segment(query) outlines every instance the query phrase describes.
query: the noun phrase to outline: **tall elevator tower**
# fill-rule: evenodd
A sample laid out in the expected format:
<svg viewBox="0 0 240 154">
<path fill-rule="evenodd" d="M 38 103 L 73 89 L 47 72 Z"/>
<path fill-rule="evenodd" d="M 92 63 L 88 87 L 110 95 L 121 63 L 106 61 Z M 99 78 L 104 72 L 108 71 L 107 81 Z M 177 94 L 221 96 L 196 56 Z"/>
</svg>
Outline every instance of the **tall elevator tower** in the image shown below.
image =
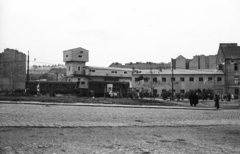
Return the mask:
<svg viewBox="0 0 240 154">
<path fill-rule="evenodd" d="M 83 48 L 79 47 L 79 48 L 72 49 L 64 51 L 63 52 L 63 61 L 65 62 L 66 70 L 67 68 L 66 76 L 67 74 L 66 80 L 69 81 L 77 81 L 81 79 L 78 77 L 85 76 L 83 67 L 85 66 L 86 62 L 90 61 L 89 60 L 89 51 Z"/>
</svg>

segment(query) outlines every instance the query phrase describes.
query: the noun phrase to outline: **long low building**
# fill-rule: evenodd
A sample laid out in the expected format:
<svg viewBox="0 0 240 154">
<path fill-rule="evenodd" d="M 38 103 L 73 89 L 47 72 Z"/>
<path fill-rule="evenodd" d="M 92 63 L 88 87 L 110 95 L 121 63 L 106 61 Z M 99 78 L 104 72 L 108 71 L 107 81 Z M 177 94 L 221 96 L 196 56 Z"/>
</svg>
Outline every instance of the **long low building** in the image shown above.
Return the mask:
<svg viewBox="0 0 240 154">
<path fill-rule="evenodd" d="M 179 93 L 183 93 L 187 92 L 191 90 L 204 89 L 208 89 L 212 90 L 216 93 L 217 92 L 223 94 L 225 93 L 225 87 L 224 89 L 225 82 L 225 78 L 224 74 L 221 70 L 213 69 L 215 70 L 207 69 L 190 70 L 184 69 L 176 69 L 172 70 L 168 69 L 169 70 L 135 70 L 132 76 L 132 88 L 138 91 L 153 92 L 154 95 L 163 93 L 163 92 L 172 90 L 172 82 L 173 84 L 173 92 Z M 173 83 L 171 79 L 173 75 Z"/>
</svg>

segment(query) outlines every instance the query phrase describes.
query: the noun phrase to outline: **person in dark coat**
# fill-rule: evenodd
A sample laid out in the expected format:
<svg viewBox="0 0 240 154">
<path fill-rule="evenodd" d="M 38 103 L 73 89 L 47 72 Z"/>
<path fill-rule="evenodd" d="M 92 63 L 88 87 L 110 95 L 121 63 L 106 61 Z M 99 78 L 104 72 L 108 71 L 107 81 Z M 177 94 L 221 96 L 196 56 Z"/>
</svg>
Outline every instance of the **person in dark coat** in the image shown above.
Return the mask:
<svg viewBox="0 0 240 154">
<path fill-rule="evenodd" d="M 231 94 L 229 92 L 227 96 L 228 101 L 231 101 Z"/>
<path fill-rule="evenodd" d="M 198 94 L 195 92 L 194 91 L 192 98 L 193 96 L 192 100 L 193 98 L 193 104 L 195 107 L 198 103 L 199 97 L 198 99 Z"/>
<path fill-rule="evenodd" d="M 193 93 L 194 92 L 190 91 L 188 98 L 190 102 L 191 107 L 193 104 Z"/>
<path fill-rule="evenodd" d="M 218 94 L 215 94 L 214 98 L 216 110 L 217 109 L 221 108 L 220 107 L 219 102 L 220 98 Z"/>
</svg>

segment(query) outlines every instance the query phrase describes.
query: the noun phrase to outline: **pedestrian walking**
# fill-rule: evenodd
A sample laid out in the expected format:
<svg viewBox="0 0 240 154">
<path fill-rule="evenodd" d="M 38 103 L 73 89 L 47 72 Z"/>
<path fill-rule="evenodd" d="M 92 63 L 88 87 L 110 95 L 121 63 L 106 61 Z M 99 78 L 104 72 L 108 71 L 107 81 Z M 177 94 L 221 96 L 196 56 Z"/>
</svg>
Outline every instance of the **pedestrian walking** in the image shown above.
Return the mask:
<svg viewBox="0 0 240 154">
<path fill-rule="evenodd" d="M 199 100 L 198 93 L 194 92 L 193 97 L 192 95 L 193 99 L 192 97 L 193 101 L 193 105 L 196 106 L 198 104 Z"/>
<path fill-rule="evenodd" d="M 193 93 L 194 92 L 190 91 L 188 98 L 190 102 L 191 107 L 193 104 Z"/>
<path fill-rule="evenodd" d="M 219 109 L 220 108 L 219 101 L 220 99 L 219 94 L 215 94 L 214 98 L 215 104 L 216 109 Z"/>
<path fill-rule="evenodd" d="M 39 83 L 36 88 L 37 88 L 37 96 L 41 95 L 40 94 L 40 83 Z"/>
<path fill-rule="evenodd" d="M 229 92 L 227 96 L 228 101 L 231 101 L 231 94 Z"/>
</svg>

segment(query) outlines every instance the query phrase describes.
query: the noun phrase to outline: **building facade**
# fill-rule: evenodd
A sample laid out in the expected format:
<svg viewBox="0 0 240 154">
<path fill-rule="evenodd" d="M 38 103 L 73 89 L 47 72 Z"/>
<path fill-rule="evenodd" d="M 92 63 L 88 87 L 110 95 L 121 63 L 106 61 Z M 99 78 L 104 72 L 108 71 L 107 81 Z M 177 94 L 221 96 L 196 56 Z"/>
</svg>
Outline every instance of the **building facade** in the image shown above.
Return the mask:
<svg viewBox="0 0 240 154">
<path fill-rule="evenodd" d="M 26 74 L 26 56 L 24 53 L 20 52 L 17 50 L 6 48 L 3 53 L 0 53 L 0 89 L 16 89 L 18 88 L 23 89 L 25 88 Z"/>
<path fill-rule="evenodd" d="M 205 70 L 207 69 L 201 70 L 196 70 L 178 69 L 174 69 L 173 74 L 173 92 L 179 93 L 183 93 L 188 92 L 191 90 L 205 89 L 212 90 L 221 94 L 224 94 L 224 90 L 225 78 L 224 73 L 220 70 Z M 153 94 L 159 94 L 159 95 L 166 91 L 171 91 L 172 89 L 172 71 L 170 70 L 161 70 L 163 71 L 155 70 L 140 70 L 133 73 L 132 80 L 132 84 L 134 89 L 138 90 L 142 90 L 146 92 L 153 92 Z M 140 76 L 143 80 L 139 81 Z"/>
<path fill-rule="evenodd" d="M 74 48 L 76 49 L 72 49 L 64 51 L 63 52 L 63 61 L 65 62 L 66 70 L 66 81 L 73 82 L 79 82 L 79 88 L 88 88 L 88 81 L 112 81 L 129 82 L 129 83 L 131 87 L 132 73 L 132 69 L 119 68 L 111 67 L 102 67 L 86 66 L 86 62 L 90 61 L 89 60 L 89 51 L 85 49 L 81 48 Z"/>
<path fill-rule="evenodd" d="M 174 68 L 179 69 L 189 69 L 193 70 L 200 69 L 215 69 L 217 68 L 216 61 L 216 55 L 211 55 L 207 56 L 203 55 L 197 55 L 195 56 L 191 59 L 187 59 L 181 55 L 174 59 Z"/>
<path fill-rule="evenodd" d="M 217 61 L 218 69 L 223 70 L 223 71 L 225 75 L 225 84 L 226 82 L 225 89 L 226 93 L 229 93 L 235 96 L 235 98 L 240 98 L 240 46 L 237 45 L 237 43 L 221 43 L 219 47 L 217 57 Z"/>
</svg>

